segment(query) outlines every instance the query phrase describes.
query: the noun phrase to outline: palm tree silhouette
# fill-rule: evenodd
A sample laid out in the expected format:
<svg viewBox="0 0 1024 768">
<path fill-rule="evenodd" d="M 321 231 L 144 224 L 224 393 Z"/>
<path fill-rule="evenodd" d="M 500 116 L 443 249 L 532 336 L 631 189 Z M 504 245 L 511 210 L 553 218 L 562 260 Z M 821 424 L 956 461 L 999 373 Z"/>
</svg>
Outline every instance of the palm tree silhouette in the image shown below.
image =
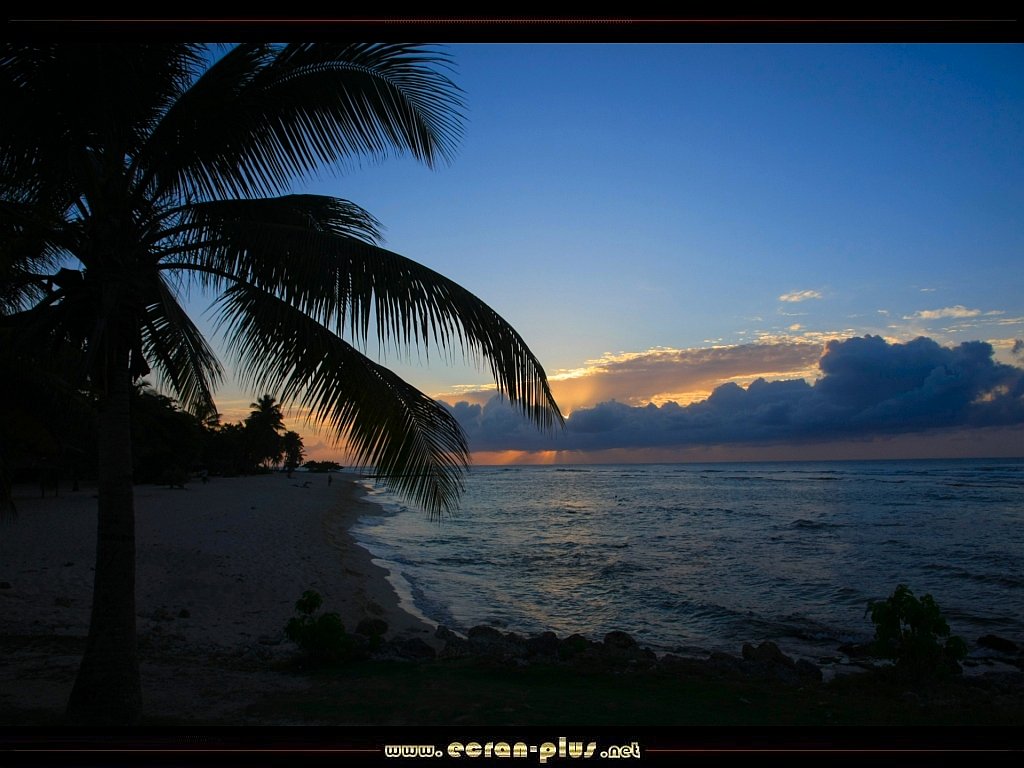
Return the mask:
<svg viewBox="0 0 1024 768">
<path fill-rule="evenodd" d="M 284 422 L 281 407 L 272 395 L 263 395 L 255 402 L 250 404 L 252 410 L 245 423 L 253 453 L 253 464 L 279 464 L 283 455 L 282 433 L 284 429 Z"/>
<path fill-rule="evenodd" d="M 301 465 L 305 454 L 303 441 L 301 437 L 297 432 L 289 430 L 284 433 L 281 438 L 281 448 L 283 460 L 288 477 L 291 478 L 294 470 Z"/>
<path fill-rule="evenodd" d="M 373 330 L 391 345 L 459 349 L 489 366 L 499 390 L 541 428 L 562 422 L 542 367 L 515 330 L 487 305 L 452 281 L 379 245 L 377 221 L 348 200 L 291 193 L 290 184 L 323 166 L 336 166 L 355 156 L 408 152 L 429 166 L 450 159 L 462 129 L 460 91 L 445 73 L 446 57 L 430 48 L 394 44 L 243 44 L 216 55 L 195 44 L 93 45 L 4 43 L 0 51 L 0 100 L 7 116 L 0 123 L 0 329 L 11 360 L 58 353 L 69 360 L 61 375 L 90 391 L 98 412 L 98 539 L 92 615 L 86 649 L 68 706 L 72 721 L 134 722 L 141 712 L 134 601 L 135 549 L 129 402 L 133 383 L 152 370 L 185 407 L 198 414 L 215 413 L 212 394 L 223 370 L 203 335 L 182 307 L 181 297 L 190 288 L 216 292 L 219 324 L 243 382 L 307 409 L 312 419 L 329 427 L 398 491 L 436 515 L 456 504 L 469 454 L 464 436 L 449 411 L 358 350 Z"/>
<path fill-rule="evenodd" d="M 257 401 L 250 404 L 250 408 L 253 409 L 248 420 L 258 422 L 274 432 L 278 432 L 284 429 L 283 413 L 280 405 L 273 396 L 268 394 L 260 397 Z"/>
</svg>

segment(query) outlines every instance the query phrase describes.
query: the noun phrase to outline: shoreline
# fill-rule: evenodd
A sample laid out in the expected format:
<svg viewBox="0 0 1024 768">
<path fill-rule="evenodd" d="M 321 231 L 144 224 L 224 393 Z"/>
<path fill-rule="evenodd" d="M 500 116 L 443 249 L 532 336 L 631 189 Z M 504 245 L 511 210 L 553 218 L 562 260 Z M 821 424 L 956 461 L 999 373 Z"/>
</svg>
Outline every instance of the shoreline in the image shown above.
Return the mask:
<svg viewBox="0 0 1024 768">
<path fill-rule="evenodd" d="M 148 485 L 135 485 L 137 567 L 136 580 L 136 621 L 146 710 L 177 713 L 200 708 L 215 716 L 263 690 L 287 689 L 300 684 L 272 665 L 298 656 L 298 648 L 285 638 L 284 627 L 295 614 L 295 603 L 307 589 L 321 593 L 324 612 L 337 612 L 349 634 L 366 618 L 382 619 L 388 624 L 387 639 L 419 638 L 435 647 L 434 627 L 404 611 L 386 573 L 348 530 L 362 516 L 382 513 L 381 507 L 365 500 L 355 473 L 268 475 L 190 481 L 185 490 Z M 38 488 L 16 487 L 17 515 L 0 519 L 0 635 L 10 648 L 0 669 L 0 708 L 63 710 L 76 674 L 89 624 L 96 536 L 96 500 L 94 487 L 40 498 Z M 250 667 L 244 673 L 221 669 L 223 661 Z"/>
<path fill-rule="evenodd" d="M 329 542 L 338 548 L 349 565 L 345 569 L 346 575 L 359 585 L 356 596 L 357 602 L 362 601 L 363 613 L 385 619 L 389 627 L 387 634 L 388 639 L 404 639 L 418 637 L 433 647 L 440 647 L 433 637 L 437 627 L 425 617 L 403 605 L 405 599 L 392 581 L 393 575 L 370 550 L 361 544 L 351 530 L 363 517 L 384 515 L 385 511 L 381 505 L 369 499 L 355 474 L 342 476 L 340 481 L 344 489 L 344 498 L 325 515 L 324 527 Z M 355 629 L 356 623 L 352 623 L 350 631 Z M 375 611 L 377 607 L 383 608 L 381 612 Z"/>
<path fill-rule="evenodd" d="M 283 630 L 304 590 L 313 589 L 323 595 L 323 610 L 337 612 L 350 633 L 363 618 L 384 618 L 393 637 L 432 635 L 434 628 L 402 610 L 385 569 L 373 562 L 373 555 L 356 541 L 349 529 L 364 515 L 381 514 L 381 508 L 364 499 L 356 477 L 334 474 L 331 486 L 327 474 L 297 473 L 291 479 L 279 473 L 235 478 L 212 478 L 209 483 L 190 482 L 185 490 L 148 485 L 135 486 L 137 566 L 136 589 L 139 636 L 151 633 L 178 635 L 187 643 L 228 647 L 283 636 Z M 95 553 L 95 489 L 44 498 L 19 495 L 17 517 L 0 521 L 0 581 L 10 586 L 0 590 L 0 632 L 12 634 L 31 629 L 69 635 L 87 634 Z"/>
</svg>

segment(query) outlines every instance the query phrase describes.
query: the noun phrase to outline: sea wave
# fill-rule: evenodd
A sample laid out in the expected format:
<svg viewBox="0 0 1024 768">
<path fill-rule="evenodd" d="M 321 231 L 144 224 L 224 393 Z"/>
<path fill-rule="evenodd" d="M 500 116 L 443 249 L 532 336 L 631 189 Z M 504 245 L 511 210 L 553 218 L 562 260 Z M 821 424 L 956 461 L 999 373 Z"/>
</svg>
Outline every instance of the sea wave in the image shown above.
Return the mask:
<svg viewBox="0 0 1024 768">
<path fill-rule="evenodd" d="M 919 594 L 931 593 L 948 614 L 953 631 L 971 639 L 991 631 L 1024 639 L 1024 483 L 1003 480 L 1024 477 L 1024 461 L 938 462 L 854 462 L 701 466 L 669 465 L 568 467 L 489 468 L 470 472 L 462 515 L 438 525 L 415 511 L 385 515 L 357 532 L 399 564 L 419 610 L 437 623 L 466 628 L 493 618 L 516 631 L 580 631 L 600 637 L 609 627 L 622 628 L 655 649 L 694 645 L 738 651 L 737 643 L 771 639 L 833 654 L 835 641 L 871 634 L 866 600 L 886 597 L 902 582 Z M 387 494 L 376 494 L 373 500 L 389 502 Z"/>
</svg>

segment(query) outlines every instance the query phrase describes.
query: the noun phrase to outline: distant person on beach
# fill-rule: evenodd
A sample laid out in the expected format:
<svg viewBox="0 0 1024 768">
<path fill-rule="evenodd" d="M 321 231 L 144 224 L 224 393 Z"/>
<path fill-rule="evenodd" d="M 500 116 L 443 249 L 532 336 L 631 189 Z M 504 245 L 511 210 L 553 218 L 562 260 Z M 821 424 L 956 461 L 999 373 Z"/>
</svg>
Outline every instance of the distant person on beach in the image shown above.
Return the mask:
<svg viewBox="0 0 1024 768">
<path fill-rule="evenodd" d="M 329 487 L 332 483 L 333 479 L 332 475 L 328 474 L 327 483 Z"/>
</svg>

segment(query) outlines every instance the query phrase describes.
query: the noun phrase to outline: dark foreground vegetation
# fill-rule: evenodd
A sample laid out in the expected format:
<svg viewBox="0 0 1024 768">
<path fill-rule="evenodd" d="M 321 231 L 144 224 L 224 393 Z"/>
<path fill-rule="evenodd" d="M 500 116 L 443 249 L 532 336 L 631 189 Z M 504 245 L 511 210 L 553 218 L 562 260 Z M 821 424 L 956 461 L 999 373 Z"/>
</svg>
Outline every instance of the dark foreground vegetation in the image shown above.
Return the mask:
<svg viewBox="0 0 1024 768">
<path fill-rule="evenodd" d="M 536 665 L 524 670 L 478 660 L 451 660 L 410 664 L 375 662 L 311 675 L 309 690 L 252 703 L 248 713 L 268 722 L 295 721 L 311 723 L 529 725 L 833 725 L 1024 725 L 1021 695 L 987 682 L 958 680 L 913 690 L 881 672 L 844 676 L 829 683 L 781 686 L 773 680 L 700 668 L 699 664 L 626 673 L 612 670 L 582 670 L 556 665 Z"/>
<path fill-rule="evenodd" d="M 613 642 L 594 643 L 569 658 L 554 652 L 520 663 L 498 652 L 480 655 L 447 655 L 416 659 L 385 643 L 373 657 L 324 666 L 311 666 L 303 656 L 260 658 L 250 654 L 182 653 L 153 642 L 141 643 L 140 654 L 147 670 L 172 669 L 180 686 L 194 685 L 204 677 L 212 687 L 225 675 L 234 680 L 233 712 L 218 711 L 203 699 L 194 699 L 173 712 L 150 706 L 140 725 L 224 725 L 291 724 L 318 725 L 605 725 L 901 725 L 1024 725 L 1024 674 L 1004 671 L 919 681 L 906 678 L 893 667 L 865 667 L 825 682 L 810 674 L 798 675 L 771 644 L 748 646 L 742 657 L 719 654 L 707 659 L 667 657 L 648 659 L 641 649 L 616 648 Z M 75 655 L 80 639 L 0 637 L 0 653 L 17 654 L 27 643 L 56 655 Z M 61 725 L 64 712 L 58 709 L 8 707 L 0 712 L 0 725 Z M 238 685 L 251 679 L 251 688 Z"/>
</svg>

